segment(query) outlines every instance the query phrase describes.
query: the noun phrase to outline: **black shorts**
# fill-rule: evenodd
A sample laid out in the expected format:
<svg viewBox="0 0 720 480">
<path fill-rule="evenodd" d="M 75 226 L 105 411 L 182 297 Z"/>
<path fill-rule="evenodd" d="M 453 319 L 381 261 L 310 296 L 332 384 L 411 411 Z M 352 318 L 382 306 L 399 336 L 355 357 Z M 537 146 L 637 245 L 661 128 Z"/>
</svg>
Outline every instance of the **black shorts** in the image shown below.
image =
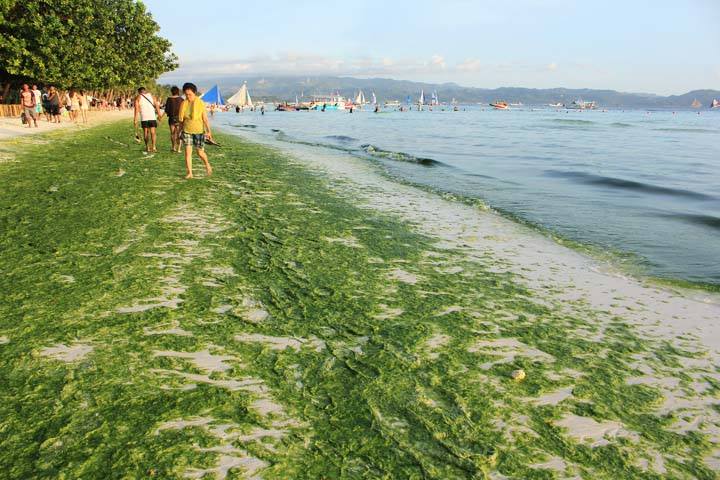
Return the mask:
<svg viewBox="0 0 720 480">
<path fill-rule="evenodd" d="M 168 122 L 169 126 L 177 125 L 180 124 L 180 120 L 178 116 L 168 116 Z"/>
<path fill-rule="evenodd" d="M 147 128 L 157 128 L 157 121 L 155 120 L 149 120 L 147 121 L 142 121 L 141 124 L 142 128 L 146 129 Z"/>
<path fill-rule="evenodd" d="M 48 109 L 48 113 L 51 115 L 55 116 L 60 115 L 60 106 L 57 104 L 50 104 Z"/>
</svg>

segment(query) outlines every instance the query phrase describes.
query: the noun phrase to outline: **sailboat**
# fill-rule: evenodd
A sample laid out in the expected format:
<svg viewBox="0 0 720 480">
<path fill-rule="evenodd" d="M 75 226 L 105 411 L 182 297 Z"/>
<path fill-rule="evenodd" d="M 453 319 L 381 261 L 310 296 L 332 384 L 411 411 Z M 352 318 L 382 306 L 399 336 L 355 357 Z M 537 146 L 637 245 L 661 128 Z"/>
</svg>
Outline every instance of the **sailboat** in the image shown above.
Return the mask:
<svg viewBox="0 0 720 480">
<path fill-rule="evenodd" d="M 377 100 L 375 92 L 373 90 L 372 95 L 372 101 L 371 103 L 375 105 L 377 104 Z"/>
<path fill-rule="evenodd" d="M 710 108 L 714 109 L 716 108 L 720 108 L 720 101 L 716 100 L 718 99 L 713 99 L 711 104 Z"/>
<path fill-rule="evenodd" d="M 696 108 L 696 109 L 701 107 L 702 106 L 700 102 L 696 99 L 694 99 L 691 105 L 692 108 Z"/>
<path fill-rule="evenodd" d="M 225 103 L 217 85 L 215 85 L 201 96 L 201 100 L 207 104 L 225 105 Z"/>
<path fill-rule="evenodd" d="M 362 105 L 367 103 L 363 92 L 364 91 L 360 90 L 357 95 L 355 100 L 355 104 L 359 106 L 363 106 Z"/>
<path fill-rule="evenodd" d="M 248 91 L 247 82 L 244 82 L 241 88 L 231 97 L 227 101 L 228 104 L 235 105 L 241 107 L 253 107 L 253 103 Z"/>
<path fill-rule="evenodd" d="M 422 107 L 424 104 L 425 103 L 424 90 L 421 90 L 421 92 L 420 96 L 418 100 L 418 110 L 422 110 Z"/>
<path fill-rule="evenodd" d="M 439 101 L 438 96 L 436 91 L 433 91 L 431 98 L 431 100 L 430 105 L 433 106 L 439 105 Z"/>
</svg>

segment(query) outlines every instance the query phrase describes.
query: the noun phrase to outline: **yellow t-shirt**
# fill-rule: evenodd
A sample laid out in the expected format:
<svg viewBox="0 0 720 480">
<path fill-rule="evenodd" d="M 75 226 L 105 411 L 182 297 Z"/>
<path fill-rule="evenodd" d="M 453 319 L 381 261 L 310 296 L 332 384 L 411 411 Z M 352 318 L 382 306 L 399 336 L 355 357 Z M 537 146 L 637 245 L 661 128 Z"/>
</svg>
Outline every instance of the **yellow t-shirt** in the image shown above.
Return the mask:
<svg viewBox="0 0 720 480">
<path fill-rule="evenodd" d="M 190 134 L 200 134 L 204 133 L 204 127 L 202 119 L 202 116 L 205 110 L 205 103 L 199 98 L 195 98 L 192 103 L 185 99 L 181 104 L 179 118 L 183 126 L 183 132 Z"/>
</svg>

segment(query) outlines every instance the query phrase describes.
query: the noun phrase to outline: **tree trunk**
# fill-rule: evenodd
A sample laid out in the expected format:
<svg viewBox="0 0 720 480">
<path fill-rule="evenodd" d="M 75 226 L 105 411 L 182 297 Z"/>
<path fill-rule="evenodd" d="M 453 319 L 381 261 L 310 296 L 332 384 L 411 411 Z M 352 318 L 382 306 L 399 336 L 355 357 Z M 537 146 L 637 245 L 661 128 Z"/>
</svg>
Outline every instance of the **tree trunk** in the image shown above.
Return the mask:
<svg viewBox="0 0 720 480">
<path fill-rule="evenodd" d="M 2 102 L 7 102 L 7 96 L 9 92 L 11 86 L 10 82 L 4 82 L 2 86 L 2 93 L 0 96 L 2 98 Z"/>
</svg>

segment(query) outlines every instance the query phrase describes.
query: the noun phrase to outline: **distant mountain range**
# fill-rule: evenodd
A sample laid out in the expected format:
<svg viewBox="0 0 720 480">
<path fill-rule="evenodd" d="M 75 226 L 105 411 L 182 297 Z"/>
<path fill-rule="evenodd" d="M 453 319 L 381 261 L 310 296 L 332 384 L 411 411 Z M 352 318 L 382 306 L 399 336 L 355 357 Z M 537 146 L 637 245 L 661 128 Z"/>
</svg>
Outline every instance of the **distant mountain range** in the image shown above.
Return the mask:
<svg viewBox="0 0 720 480">
<path fill-rule="evenodd" d="M 612 90 L 552 88 L 548 89 L 539 89 L 512 87 L 504 87 L 492 89 L 465 87 L 452 83 L 437 84 L 378 78 L 365 79 L 346 77 L 320 76 L 316 77 L 278 76 L 274 77 L 237 77 L 207 78 L 199 82 L 201 87 L 209 88 L 217 83 L 226 99 L 238 90 L 244 81 L 248 82 L 248 87 L 253 98 L 275 101 L 289 100 L 293 102 L 296 96 L 326 95 L 337 93 L 346 97 L 354 97 L 358 90 L 363 90 L 367 98 L 374 91 L 379 101 L 398 100 L 404 102 L 409 95 L 414 103 L 423 89 L 428 100 L 432 92 L 436 90 L 441 102 L 449 102 L 454 98 L 461 103 L 487 103 L 497 100 L 504 100 L 510 102 L 521 102 L 527 105 L 545 105 L 551 103 L 569 103 L 577 99 L 597 102 L 600 108 L 667 108 L 680 109 L 691 108 L 691 103 L 696 99 L 701 103 L 703 109 L 707 109 L 714 98 L 720 99 L 720 90 L 696 90 L 681 95 L 663 96 L 652 94 L 619 92 Z"/>
</svg>

